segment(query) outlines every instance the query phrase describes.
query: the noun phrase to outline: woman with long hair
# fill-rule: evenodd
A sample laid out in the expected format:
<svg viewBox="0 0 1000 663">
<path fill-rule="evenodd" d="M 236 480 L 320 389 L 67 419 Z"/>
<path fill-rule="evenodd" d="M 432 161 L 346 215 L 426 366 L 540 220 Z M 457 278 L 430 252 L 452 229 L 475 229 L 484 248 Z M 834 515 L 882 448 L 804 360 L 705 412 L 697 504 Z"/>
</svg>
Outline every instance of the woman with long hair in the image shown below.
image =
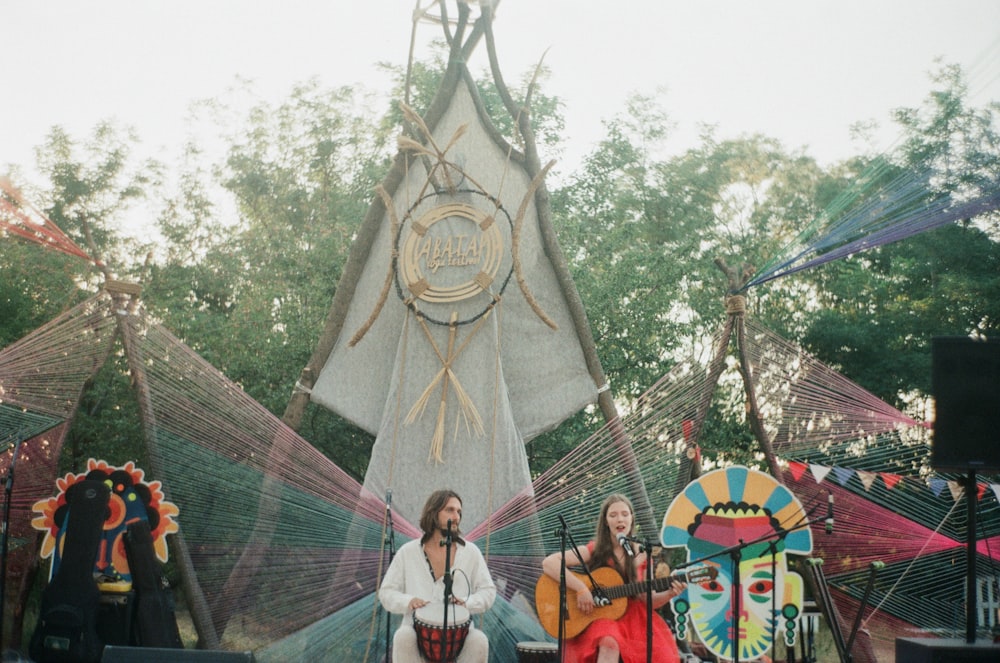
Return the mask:
<svg viewBox="0 0 1000 663">
<path fill-rule="evenodd" d="M 632 550 L 630 538 L 634 535 L 633 505 L 624 494 L 611 494 L 603 501 L 594 537 L 585 547 L 566 551 L 566 567 L 581 566 L 589 568 L 609 567 L 615 570 L 625 584 L 643 580 L 648 557 L 645 553 Z M 647 623 L 646 598 L 644 594 L 628 597 L 626 611 L 618 620 L 596 617 L 576 636 L 565 641 L 565 660 L 571 663 L 618 663 L 619 657 L 623 663 L 647 663 L 646 635 Z M 680 660 L 677 645 L 668 625 L 658 614 L 653 614 L 653 633 L 652 663 L 676 663 Z M 575 607 L 585 620 L 595 611 L 595 601 L 591 588 L 583 575 L 566 570 L 566 589 L 575 595 Z M 655 611 L 683 591 L 684 585 L 678 582 L 666 590 L 653 593 L 652 605 Z M 542 564 L 544 573 L 557 582 L 560 577 L 561 553 L 557 552 L 546 557 Z"/>
</svg>

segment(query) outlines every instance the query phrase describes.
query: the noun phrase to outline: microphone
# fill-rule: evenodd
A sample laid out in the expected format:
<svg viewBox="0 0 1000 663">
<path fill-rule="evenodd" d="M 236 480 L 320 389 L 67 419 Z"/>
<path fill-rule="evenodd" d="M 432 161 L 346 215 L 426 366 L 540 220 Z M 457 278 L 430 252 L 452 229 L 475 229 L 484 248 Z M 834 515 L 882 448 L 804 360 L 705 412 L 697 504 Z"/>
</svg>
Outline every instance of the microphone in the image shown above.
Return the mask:
<svg viewBox="0 0 1000 663">
<path fill-rule="evenodd" d="M 446 526 L 446 533 L 445 538 L 440 541 L 440 546 L 450 545 L 452 541 L 452 520 L 448 518 Z"/>
<path fill-rule="evenodd" d="M 622 546 L 626 553 L 628 557 L 634 557 L 634 551 L 631 546 L 628 536 L 622 533 L 618 533 L 617 536 L 618 543 Z"/>
<path fill-rule="evenodd" d="M 831 491 L 828 495 L 827 513 L 825 523 L 825 532 L 828 536 L 833 533 L 834 523 L 834 497 Z"/>
<path fill-rule="evenodd" d="M 391 506 L 392 490 L 388 488 L 386 492 L 385 511 L 385 517 L 387 524 L 385 543 L 390 546 L 390 555 L 394 554 L 395 549 L 394 540 L 394 529 Z"/>
</svg>

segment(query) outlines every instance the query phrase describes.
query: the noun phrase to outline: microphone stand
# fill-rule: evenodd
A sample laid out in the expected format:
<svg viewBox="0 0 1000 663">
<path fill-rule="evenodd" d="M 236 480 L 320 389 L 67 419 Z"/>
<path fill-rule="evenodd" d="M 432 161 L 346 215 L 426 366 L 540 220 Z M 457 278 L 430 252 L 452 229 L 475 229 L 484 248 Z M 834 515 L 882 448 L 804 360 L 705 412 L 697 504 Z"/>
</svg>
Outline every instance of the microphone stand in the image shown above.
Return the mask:
<svg viewBox="0 0 1000 663">
<path fill-rule="evenodd" d="M 577 556 L 581 561 L 581 568 L 590 581 L 591 585 L 590 590 L 594 599 L 595 607 L 605 607 L 611 605 L 612 601 L 607 596 L 604 590 L 596 581 L 593 577 L 588 566 L 581 559 L 578 554 Z M 575 552 L 581 549 L 576 543 L 571 534 L 567 531 L 567 535 L 570 543 Z M 559 518 L 565 530 L 566 524 L 561 514 Z"/>
<path fill-rule="evenodd" d="M 688 561 L 678 566 L 679 569 L 703 563 L 721 556 L 728 554 L 732 561 L 733 605 L 732 609 L 733 619 L 732 630 L 735 636 L 732 663 L 739 663 L 739 624 L 742 595 L 739 567 L 743 549 L 760 543 L 769 542 L 773 545 L 777 540 L 784 539 L 790 533 L 807 527 L 811 524 L 821 520 L 811 518 L 814 508 L 789 529 L 780 528 L 776 533 L 764 535 L 756 539 L 745 541 L 739 538 L 739 543 L 698 559 Z M 772 647 L 774 646 L 772 634 Z"/>
<path fill-rule="evenodd" d="M 647 584 L 646 593 L 646 606 L 647 610 L 646 629 L 646 659 L 647 663 L 652 663 L 652 650 L 653 602 L 653 561 L 651 555 L 652 547 L 648 535 L 646 535 L 641 546 L 646 555 L 645 579 Z"/>
<path fill-rule="evenodd" d="M 568 614 L 566 580 L 566 559 L 565 555 L 566 547 L 565 542 L 567 538 L 574 551 L 580 551 L 579 547 L 569 532 L 568 527 L 562 515 L 558 515 L 562 528 L 556 532 L 561 535 L 561 542 L 560 595 L 560 622 L 558 632 L 558 649 L 561 661 L 563 660 L 565 635 L 564 630 Z M 590 590 L 594 599 L 595 607 L 605 607 L 611 605 L 612 601 L 593 577 L 587 564 L 583 563 L 581 558 L 577 552 L 577 559 L 581 561 L 581 568 L 590 581 Z"/>
<path fill-rule="evenodd" d="M 771 641 L 772 659 L 777 659 L 776 627 L 778 620 L 773 616 L 777 614 L 777 597 L 776 586 L 772 586 L 771 593 L 771 616 L 770 633 Z M 777 556 L 778 550 L 777 546 L 778 538 L 771 541 L 768 548 L 771 558 L 771 579 L 777 578 Z M 784 539 L 787 533 L 780 529 L 780 535 L 779 539 Z M 792 656 L 794 659 L 794 646 L 792 649 Z M 786 644 L 786 655 L 788 648 Z"/>
<path fill-rule="evenodd" d="M 3 629 L 2 625 L 5 621 L 6 582 L 7 574 L 7 566 L 9 546 L 9 528 L 15 465 L 23 438 L 20 430 L 12 435 L 15 440 L 12 454 L 5 481 L 5 499 L 2 524 L 2 543 L 0 543 L 0 651 L 3 651 Z"/>
<path fill-rule="evenodd" d="M 646 552 L 646 564 L 644 575 L 646 602 L 646 663 L 652 663 L 653 633 L 653 561 L 651 555 L 652 545 L 647 534 L 641 540 L 631 536 L 620 534 L 619 538 L 622 542 L 622 547 L 629 546 L 625 551 L 631 558 L 635 554 L 629 552 L 631 543 L 638 543 L 641 552 Z"/>
<path fill-rule="evenodd" d="M 742 586 L 740 574 L 740 564 L 742 557 L 742 550 L 752 543 L 744 543 L 743 539 L 739 539 L 740 544 L 731 548 L 730 553 L 733 587 L 732 631 L 735 638 L 733 645 L 733 663 L 739 663 L 740 647 L 740 633 L 739 624 L 742 605 Z"/>
<path fill-rule="evenodd" d="M 860 627 L 865 607 L 868 603 L 872 592 L 877 572 L 884 567 L 884 563 L 880 561 L 875 561 L 870 563 L 870 571 L 866 587 L 864 593 L 860 602 L 859 609 L 852 627 L 851 633 L 845 647 L 846 657 L 849 662 L 853 660 L 852 650 L 855 639 Z"/>
<path fill-rule="evenodd" d="M 560 539 L 560 567 L 559 590 L 559 622 L 557 640 L 557 658 L 560 663 L 564 662 L 565 622 L 568 616 L 567 596 L 566 557 L 566 548 L 568 529 L 562 515 L 558 515 L 562 526 L 555 532 Z"/>
<path fill-rule="evenodd" d="M 392 518 L 391 503 L 391 488 L 386 493 L 386 507 L 387 531 L 385 543 L 388 545 L 389 555 L 389 563 L 391 564 L 395 554 L 394 527 Z M 384 659 L 387 663 L 391 663 L 391 614 L 386 610 L 385 641 L 385 652 Z"/>
<path fill-rule="evenodd" d="M 452 581 L 450 568 L 451 560 L 451 551 L 453 539 L 452 534 L 452 522 L 449 518 L 447 522 L 447 531 L 444 539 L 440 544 L 446 546 L 444 578 L 444 611 L 442 623 L 442 634 L 441 663 L 448 663 L 448 656 L 450 643 L 448 633 L 448 610 L 452 594 Z"/>
</svg>

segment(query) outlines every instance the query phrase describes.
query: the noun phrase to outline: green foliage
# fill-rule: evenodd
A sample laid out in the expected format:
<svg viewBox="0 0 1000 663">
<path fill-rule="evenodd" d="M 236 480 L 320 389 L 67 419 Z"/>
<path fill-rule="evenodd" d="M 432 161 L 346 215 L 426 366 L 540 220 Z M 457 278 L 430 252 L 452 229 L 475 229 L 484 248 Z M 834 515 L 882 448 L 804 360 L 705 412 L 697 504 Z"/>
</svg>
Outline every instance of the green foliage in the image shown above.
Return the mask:
<svg viewBox="0 0 1000 663">
<path fill-rule="evenodd" d="M 397 103 L 379 110 L 373 94 L 354 86 L 328 90 L 306 81 L 279 104 L 259 102 L 244 113 L 217 99 L 201 107 L 225 153 L 213 162 L 205 146 L 192 142 L 170 195 L 159 188 L 163 167 L 135 159 L 135 136 L 102 123 L 82 147 L 57 128 L 43 145 L 41 166 L 50 179 L 43 206 L 70 236 L 143 284 L 143 302 L 168 328 L 275 414 L 281 414 L 316 343 L 359 224 L 389 164 L 402 117 Z M 589 318 L 597 349 L 617 402 L 626 410 L 695 341 L 717 330 L 725 318 L 723 299 L 730 286 L 718 265 L 762 267 L 823 214 L 843 213 L 858 203 L 843 194 L 873 166 L 883 182 L 907 174 L 926 178 L 928 196 L 998 190 L 1000 164 L 994 107 L 969 109 L 960 70 L 942 66 L 925 108 L 894 111 L 906 148 L 893 159 L 858 156 L 825 169 L 804 153 L 790 152 L 774 138 L 758 135 L 720 140 L 708 129 L 697 146 L 677 155 L 661 156 L 671 129 L 668 112 L 655 97 L 635 96 L 606 126 L 606 137 L 550 195 L 555 229 Z M 935 334 L 997 333 L 1000 270 L 995 217 L 948 227 L 754 288 L 749 294 L 750 313 L 889 402 L 900 404 L 903 395 L 928 389 L 929 341 Z M 7 344 L 83 297 L 77 286 L 95 280 L 86 264 L 11 242 L 0 256 L 0 342 Z M 126 454 L 135 430 L 115 417 L 136 417 L 135 412 L 105 405 L 124 396 L 125 369 L 116 361 L 91 386 L 74 440 L 83 445 L 114 443 Z M 322 408 L 309 407 L 300 433 L 356 478 L 364 477 L 372 438 Z M 740 385 L 717 398 L 700 440 L 708 457 L 752 463 L 756 449 L 747 431 Z M 586 410 L 528 444 L 532 472 L 542 472 L 602 425 L 598 413 Z M 408 72 L 393 67 L 398 94 L 421 113 L 430 106 L 443 72 L 443 49 L 428 63 L 416 63 Z M 531 118 L 543 153 L 559 153 L 563 126 L 561 101 L 543 93 L 548 72 L 542 68 L 532 96 Z M 122 240 L 115 228 L 132 203 L 145 198 L 156 211 L 159 239 L 142 247 L 145 265 L 128 255 L 139 248 Z M 499 130 L 518 146 L 518 131 L 485 74 L 477 87 Z M 534 71 L 523 74 L 514 100 L 521 105 Z"/>
<path fill-rule="evenodd" d="M 1000 311 L 996 302 L 1000 292 L 1000 253 L 996 243 L 980 230 L 967 224 L 947 226 L 825 267 L 824 284 L 830 294 L 824 298 L 825 304 L 801 342 L 843 373 L 884 400 L 902 407 L 901 396 L 913 390 L 930 393 L 930 343 L 933 336 L 978 334 L 995 335 L 1000 331 Z"/>
<path fill-rule="evenodd" d="M 13 238 L 0 236 L 3 246 L 0 256 L 0 347 L 4 347 L 26 335 L 85 298 L 73 279 L 80 267 L 80 260 L 60 253 L 39 251 L 38 247 Z"/>
<path fill-rule="evenodd" d="M 995 336 L 1000 332 L 1000 312 L 995 304 L 1000 293 L 1000 254 L 996 222 L 1000 217 L 995 211 L 975 221 L 966 220 L 824 266 L 804 278 L 815 284 L 821 306 L 809 328 L 801 335 L 801 342 L 818 356 L 885 401 L 904 408 L 906 394 L 915 391 L 930 393 L 930 347 L 933 336 L 973 334 Z M 896 109 L 893 114 L 904 133 L 903 149 L 896 163 L 878 167 L 884 182 L 909 173 L 926 180 L 926 200 L 948 192 L 956 197 L 1000 191 L 1000 143 L 997 132 L 997 104 L 981 109 L 968 108 L 965 102 L 967 92 L 960 69 L 945 65 L 931 78 L 935 86 L 923 108 Z M 858 174 L 871 166 L 860 159 L 851 164 Z"/>
<path fill-rule="evenodd" d="M 702 442 L 701 446 L 703 455 L 720 465 L 735 464 L 763 468 L 764 464 L 757 443 L 745 422 L 718 405 L 713 405 L 710 409 L 705 421 L 701 437 Z"/>
<path fill-rule="evenodd" d="M 86 463 L 89 458 L 103 459 L 114 465 L 121 465 L 130 460 L 135 462 L 139 468 L 149 468 L 147 452 L 137 397 L 128 375 L 126 360 L 120 347 L 99 370 L 93 379 L 88 382 L 81 397 L 78 414 L 72 421 L 64 442 L 64 451 L 60 463 L 60 471 L 78 473 L 86 471 Z"/>
<path fill-rule="evenodd" d="M 38 152 L 40 171 L 49 178 L 51 187 L 42 206 L 46 215 L 78 245 L 92 257 L 108 264 L 126 264 L 130 261 L 124 251 L 130 246 L 122 238 L 116 227 L 123 219 L 131 204 L 144 199 L 160 177 L 160 164 L 152 160 L 133 165 L 136 138 L 133 133 L 110 122 L 98 123 L 87 142 L 78 145 L 62 128 L 54 127 L 47 137 L 45 144 Z"/>
<path fill-rule="evenodd" d="M 367 209 L 377 165 L 387 166 L 387 138 L 373 123 L 371 110 L 351 87 L 326 92 L 311 84 L 296 87 L 290 99 L 276 108 L 263 103 L 250 110 L 245 125 L 232 131 L 229 149 L 219 171 L 225 189 L 236 203 L 238 220 L 225 225 L 214 222 L 204 185 L 193 172 L 161 223 L 168 240 L 168 260 L 152 267 L 145 298 L 174 332 L 272 412 L 282 412 L 299 372 L 311 355 L 350 247 L 351 239 Z"/>
</svg>

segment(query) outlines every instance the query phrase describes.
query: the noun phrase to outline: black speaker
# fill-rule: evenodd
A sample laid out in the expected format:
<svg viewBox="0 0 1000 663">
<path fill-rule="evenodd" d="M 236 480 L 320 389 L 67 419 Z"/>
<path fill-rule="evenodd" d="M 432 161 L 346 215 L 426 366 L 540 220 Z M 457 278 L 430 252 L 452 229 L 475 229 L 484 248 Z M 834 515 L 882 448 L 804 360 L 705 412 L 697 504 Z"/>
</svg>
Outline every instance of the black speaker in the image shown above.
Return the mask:
<svg viewBox="0 0 1000 663">
<path fill-rule="evenodd" d="M 939 470 L 965 472 L 972 470 L 1000 471 L 1000 339 L 976 340 L 966 337 L 937 337 L 932 340 L 932 388 L 936 409 L 931 457 L 931 466 Z"/>
<path fill-rule="evenodd" d="M 105 646 L 101 663 L 253 663 L 254 659 L 252 652 L 234 652 L 226 651 L 192 650 L 169 648 Z"/>
<path fill-rule="evenodd" d="M 967 643 L 963 640 L 956 639 L 918 638 L 897 638 L 895 645 L 895 660 L 900 663 L 994 663 L 1000 659 L 1000 645 L 982 641 Z"/>
</svg>

